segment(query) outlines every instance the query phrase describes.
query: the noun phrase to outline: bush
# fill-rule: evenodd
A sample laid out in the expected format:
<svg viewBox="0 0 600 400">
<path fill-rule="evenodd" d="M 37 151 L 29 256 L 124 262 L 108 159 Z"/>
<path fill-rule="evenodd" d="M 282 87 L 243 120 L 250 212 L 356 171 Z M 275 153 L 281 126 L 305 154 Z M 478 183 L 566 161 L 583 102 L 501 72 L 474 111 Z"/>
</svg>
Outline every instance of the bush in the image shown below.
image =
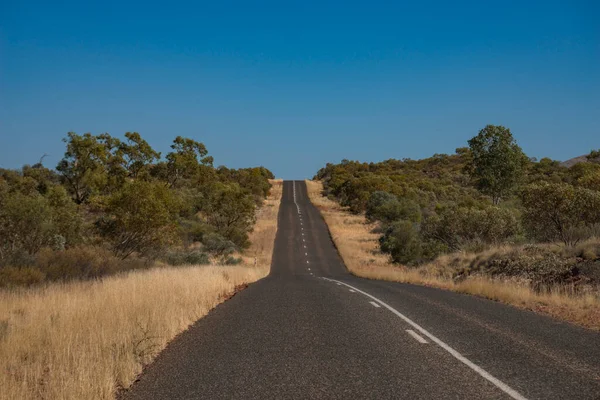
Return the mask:
<svg viewBox="0 0 600 400">
<path fill-rule="evenodd" d="M 494 277 L 501 277 L 510 278 L 514 277 L 528 280 L 533 288 L 537 290 L 547 290 L 556 285 L 563 285 L 569 283 L 575 283 L 579 274 L 577 264 L 574 259 L 565 258 L 546 250 L 533 246 L 529 246 L 520 251 L 519 250 L 503 255 L 490 257 L 484 260 L 476 260 L 471 268 L 473 272 L 478 271 Z"/>
<path fill-rule="evenodd" d="M 243 261 L 242 258 L 237 258 L 229 256 L 224 260 L 224 264 L 227 265 L 237 265 L 239 264 Z"/>
<path fill-rule="evenodd" d="M 182 219 L 179 223 L 179 228 L 182 239 L 184 246 L 188 246 L 194 243 L 202 242 L 205 236 L 211 232 L 213 228 L 207 224 L 201 221 L 194 219 Z"/>
<path fill-rule="evenodd" d="M 185 265 L 203 265 L 210 264 L 209 256 L 205 253 L 198 251 L 169 251 L 163 259 L 163 261 L 170 265 L 176 266 Z"/>
<path fill-rule="evenodd" d="M 0 270 L 0 287 L 29 286 L 42 282 L 45 278 L 45 274 L 38 269 L 31 267 L 2 267 Z"/>
<path fill-rule="evenodd" d="M 552 184 L 542 183 L 530 185 L 522 191 L 521 198 L 525 209 L 524 218 L 525 228 L 531 237 L 541 241 L 550 241 L 559 240 L 568 245 L 574 245 L 586 237 L 586 231 L 600 222 L 600 192 L 595 191 L 580 187 L 576 187 L 568 184 Z"/>
<path fill-rule="evenodd" d="M 105 249 L 89 247 L 76 247 L 62 251 L 54 251 L 48 248 L 42 249 L 38 254 L 36 258 L 36 267 L 45 274 L 48 280 L 57 280 L 90 279 L 113 274 L 124 269 L 117 258 Z"/>
<path fill-rule="evenodd" d="M 447 206 L 441 209 L 435 214 L 426 219 L 423 225 L 423 234 L 426 239 L 441 242 L 453 251 L 463 250 L 467 246 L 478 246 L 482 244 L 492 244 L 501 242 L 517 235 L 520 231 L 519 219 L 515 211 L 494 206 L 485 206 L 484 208 Z"/>
<path fill-rule="evenodd" d="M 410 265 L 419 262 L 422 255 L 422 243 L 420 238 L 418 226 L 412 222 L 408 221 L 397 221 L 388 226 L 384 234 L 379 240 L 382 251 L 390 254 L 394 262 Z"/>
<path fill-rule="evenodd" d="M 204 249 L 209 252 L 217 256 L 227 256 L 233 253 L 237 250 L 237 246 L 231 241 L 226 239 L 220 235 L 215 233 L 211 233 L 206 235 L 203 239 Z"/>
<path fill-rule="evenodd" d="M 387 224 L 394 221 L 402 220 L 406 220 L 414 222 L 421 222 L 421 211 L 419 205 L 412 201 L 407 199 L 399 199 L 393 194 L 381 191 L 378 191 L 371 194 L 366 207 L 366 216 L 368 220 L 373 221 L 377 220 Z"/>
<path fill-rule="evenodd" d="M 48 243 L 53 233 L 53 228 L 51 218 L 51 211 L 47 201 L 42 195 L 27 196 L 17 192 L 8 195 L 0 205 L 0 237 L 2 237 L 1 252 L 2 258 L 9 256 L 13 252 L 20 249 L 32 255 Z"/>
</svg>

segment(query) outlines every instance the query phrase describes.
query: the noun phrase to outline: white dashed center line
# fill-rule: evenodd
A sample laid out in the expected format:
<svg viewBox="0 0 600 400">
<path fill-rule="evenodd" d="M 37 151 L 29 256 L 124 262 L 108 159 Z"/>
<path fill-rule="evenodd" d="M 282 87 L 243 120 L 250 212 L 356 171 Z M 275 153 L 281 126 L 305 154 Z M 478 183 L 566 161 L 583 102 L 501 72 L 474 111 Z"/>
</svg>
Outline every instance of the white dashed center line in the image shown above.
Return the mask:
<svg viewBox="0 0 600 400">
<path fill-rule="evenodd" d="M 370 301 L 370 305 L 371 304 L 376 308 L 380 308 L 381 306 L 377 303 L 373 301 Z"/>
</svg>

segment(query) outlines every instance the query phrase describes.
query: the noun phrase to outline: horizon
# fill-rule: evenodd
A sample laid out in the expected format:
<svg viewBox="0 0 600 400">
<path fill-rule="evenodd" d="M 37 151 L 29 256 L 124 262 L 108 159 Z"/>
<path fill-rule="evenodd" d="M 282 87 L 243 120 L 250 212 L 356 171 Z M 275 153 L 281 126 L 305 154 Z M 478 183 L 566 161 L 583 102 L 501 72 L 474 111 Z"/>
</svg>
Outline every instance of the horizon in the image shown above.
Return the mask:
<svg viewBox="0 0 600 400">
<path fill-rule="evenodd" d="M 599 148 L 600 66 L 600 30 L 595 22 L 600 6 L 589 1 L 480 4 L 476 2 L 388 5 L 382 2 L 266 3 L 253 7 L 240 2 L 162 7 L 150 3 L 143 6 L 112 2 L 51 5 L 41 2 L 0 5 L 0 168 L 14 168 L 36 163 L 47 152 L 44 164 L 53 169 L 64 154 L 63 139 L 69 131 L 98 134 L 107 132 L 118 138 L 128 131 L 137 131 L 158 151 L 165 155 L 174 136 L 182 135 L 204 143 L 217 164 L 233 168 L 264 166 L 281 179 L 310 179 L 320 167 L 346 159 L 372 162 L 401 158 L 422 159 L 437 153 L 452 154 L 487 124 L 507 126 L 528 156 L 565 161 Z"/>
</svg>

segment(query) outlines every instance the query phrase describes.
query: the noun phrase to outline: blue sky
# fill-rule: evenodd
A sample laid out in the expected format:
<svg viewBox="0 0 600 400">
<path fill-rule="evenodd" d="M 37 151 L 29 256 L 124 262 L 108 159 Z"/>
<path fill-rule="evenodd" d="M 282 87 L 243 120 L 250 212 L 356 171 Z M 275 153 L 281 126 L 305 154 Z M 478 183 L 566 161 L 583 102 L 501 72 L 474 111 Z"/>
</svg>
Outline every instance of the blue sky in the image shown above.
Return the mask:
<svg viewBox="0 0 600 400">
<path fill-rule="evenodd" d="M 36 161 L 47 152 L 46 165 L 55 166 L 65 149 L 60 141 L 68 131 L 121 134 L 137 130 L 159 151 L 166 152 L 172 139 L 179 134 L 204 142 L 218 165 L 233 167 L 264 165 L 285 179 L 310 177 L 327 162 L 338 162 L 343 158 L 375 161 L 391 158 L 421 158 L 437 153 L 452 153 L 488 123 L 508 126 L 529 156 L 567 159 L 600 147 L 600 4 L 595 1 L 355 1 L 247 2 L 243 1 L 179 2 L 64 1 L 60 2 L 0 0 L 0 166 L 11 168 Z"/>
</svg>

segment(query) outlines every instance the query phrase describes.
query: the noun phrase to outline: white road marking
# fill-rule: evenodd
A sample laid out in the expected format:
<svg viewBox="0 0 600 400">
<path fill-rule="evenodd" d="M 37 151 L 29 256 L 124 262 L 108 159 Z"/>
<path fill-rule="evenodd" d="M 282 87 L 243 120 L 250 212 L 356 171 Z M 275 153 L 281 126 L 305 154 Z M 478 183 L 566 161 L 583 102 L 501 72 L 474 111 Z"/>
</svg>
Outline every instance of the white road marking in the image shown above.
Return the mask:
<svg viewBox="0 0 600 400">
<path fill-rule="evenodd" d="M 308 256 L 308 254 L 309 253 L 305 252 L 305 255 Z"/>
<path fill-rule="evenodd" d="M 422 337 L 412 330 L 408 329 L 405 331 L 419 342 L 423 344 L 427 344 L 428 342 Z"/>
<path fill-rule="evenodd" d="M 312 269 L 308 268 L 309 271 Z"/>
<path fill-rule="evenodd" d="M 370 301 L 370 305 L 371 303 L 374 307 L 379 308 L 381 307 L 379 304 L 373 301 Z"/>
<path fill-rule="evenodd" d="M 350 292 L 355 293 L 355 290 L 351 289 L 349 289 Z"/>
<path fill-rule="evenodd" d="M 413 321 L 389 305 L 375 297 L 357 288 L 345 283 L 333 279 L 322 277 L 325 279 L 336 283 L 341 284 L 353 289 L 362 294 L 372 299 L 390 311 L 410 325 L 425 336 L 445 350 L 458 360 L 467 366 L 511 397 L 516 400 L 526 400 L 528 399 L 503 382 L 493 376 L 486 371 L 463 356 L 461 354 Z"/>
<path fill-rule="evenodd" d="M 306 263 L 309 264 L 309 260 L 307 260 Z"/>
</svg>

